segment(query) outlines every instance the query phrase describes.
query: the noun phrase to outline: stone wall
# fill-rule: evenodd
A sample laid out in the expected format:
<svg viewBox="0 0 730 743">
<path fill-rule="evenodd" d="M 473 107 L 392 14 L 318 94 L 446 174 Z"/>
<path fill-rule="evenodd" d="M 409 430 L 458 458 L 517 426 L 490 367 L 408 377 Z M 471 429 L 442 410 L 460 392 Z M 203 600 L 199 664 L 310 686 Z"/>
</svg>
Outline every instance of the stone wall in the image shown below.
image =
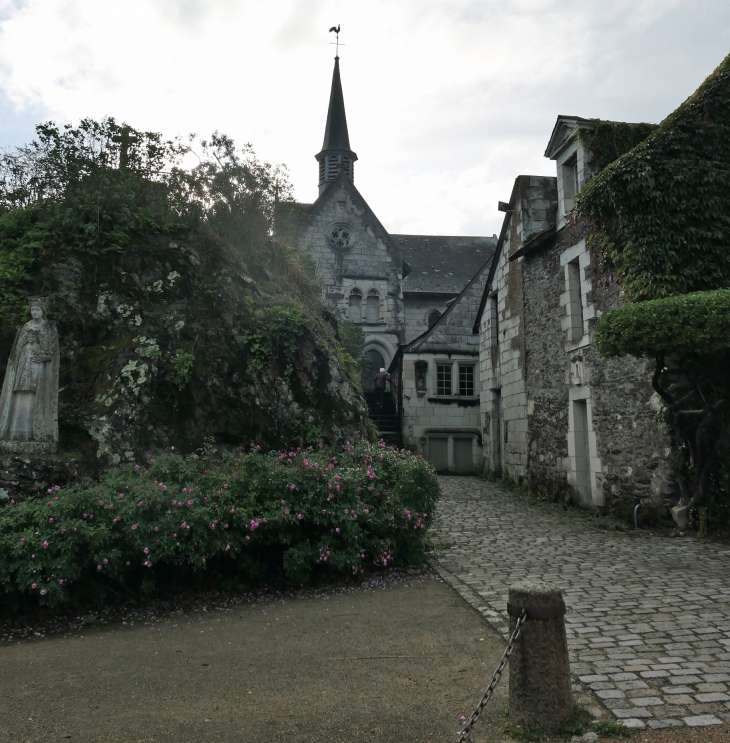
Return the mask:
<svg viewBox="0 0 730 743">
<path fill-rule="evenodd" d="M 608 360 L 599 355 L 593 343 L 597 321 L 606 312 L 620 305 L 619 293 L 615 274 L 600 269 L 588 246 L 589 233 L 583 225 L 567 224 L 554 238 L 526 256 L 522 266 L 524 281 L 524 309 L 529 449 L 528 476 L 534 480 L 563 478 L 580 490 L 580 459 L 581 437 L 587 442 L 589 488 L 584 506 L 617 510 L 641 497 L 669 495 L 663 491 L 670 452 L 668 436 L 657 419 L 655 401 L 648 379 L 650 364 L 629 357 Z M 584 327 L 576 333 L 569 303 L 568 263 L 572 259 L 580 264 L 580 298 Z M 577 419 L 576 404 L 585 406 L 588 427 L 586 438 Z"/>
<path fill-rule="evenodd" d="M 403 342 L 404 309 L 401 286 L 402 276 L 402 263 L 387 234 L 347 177 L 339 177 L 301 217 L 298 237 L 299 245 L 312 256 L 316 264 L 317 276 L 323 284 L 323 299 L 344 317 L 349 317 L 350 295 L 354 289 L 360 290 L 363 298 L 363 317 L 369 292 L 376 291 L 378 299 L 378 323 L 363 323 L 366 339 L 383 345 L 387 364 L 399 343 Z M 349 244 L 339 249 L 332 246 L 330 236 L 339 225 L 348 228 Z"/>
<path fill-rule="evenodd" d="M 527 407 L 523 313 L 523 290 L 522 259 L 509 260 L 523 245 L 554 225 L 556 202 L 554 177 L 521 176 L 516 179 L 505 224 L 497 250 L 498 257 L 488 294 L 495 297 L 487 301 L 481 318 L 480 337 L 480 368 L 485 462 L 490 469 L 502 471 L 517 480 L 526 476 L 528 461 Z"/>
</svg>

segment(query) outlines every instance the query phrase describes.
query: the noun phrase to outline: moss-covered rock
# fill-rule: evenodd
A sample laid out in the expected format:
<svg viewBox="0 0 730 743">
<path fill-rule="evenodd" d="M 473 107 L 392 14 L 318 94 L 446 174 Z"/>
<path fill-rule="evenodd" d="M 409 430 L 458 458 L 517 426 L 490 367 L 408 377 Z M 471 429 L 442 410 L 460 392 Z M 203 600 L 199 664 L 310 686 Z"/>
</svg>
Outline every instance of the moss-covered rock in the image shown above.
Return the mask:
<svg viewBox="0 0 730 743">
<path fill-rule="evenodd" d="M 199 448 L 208 440 L 232 448 L 253 440 L 265 447 L 294 447 L 321 440 L 350 439 L 367 434 L 367 411 L 362 395 L 340 364 L 334 327 L 324 319 L 315 299 L 284 285 L 285 279 L 272 274 L 263 291 L 234 250 L 199 230 L 184 234 L 139 238 L 120 252 L 95 257 L 71 251 L 45 250 L 28 284 L 28 290 L 46 295 L 49 301 L 48 317 L 58 325 L 61 348 L 59 411 L 59 454 L 82 463 L 82 470 L 128 460 L 154 450 L 172 446 L 183 451 Z M 0 323 L 0 364 L 6 361 L 17 328 Z"/>
</svg>

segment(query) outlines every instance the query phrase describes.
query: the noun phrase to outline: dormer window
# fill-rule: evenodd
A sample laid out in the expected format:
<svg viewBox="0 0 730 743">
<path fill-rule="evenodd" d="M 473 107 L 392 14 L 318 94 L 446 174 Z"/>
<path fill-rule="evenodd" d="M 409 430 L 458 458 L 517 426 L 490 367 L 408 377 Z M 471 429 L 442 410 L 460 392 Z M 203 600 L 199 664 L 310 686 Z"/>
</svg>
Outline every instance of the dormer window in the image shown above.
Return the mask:
<svg viewBox="0 0 730 743">
<path fill-rule="evenodd" d="M 577 154 L 575 154 L 565 162 L 562 166 L 563 196 L 564 213 L 568 212 L 572 209 L 574 200 L 579 190 Z"/>
</svg>

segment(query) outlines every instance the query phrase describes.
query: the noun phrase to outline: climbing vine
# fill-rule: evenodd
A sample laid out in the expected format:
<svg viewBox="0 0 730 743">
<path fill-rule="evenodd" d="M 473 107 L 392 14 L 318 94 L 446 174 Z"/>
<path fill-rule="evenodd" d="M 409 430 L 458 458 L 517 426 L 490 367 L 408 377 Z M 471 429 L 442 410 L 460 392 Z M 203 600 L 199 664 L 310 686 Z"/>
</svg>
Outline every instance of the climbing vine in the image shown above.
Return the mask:
<svg viewBox="0 0 730 743">
<path fill-rule="evenodd" d="M 605 263 L 616 266 L 625 298 L 631 302 L 730 286 L 730 59 L 729 55 L 698 90 L 641 143 L 609 165 L 586 185 L 576 200 L 576 213 L 593 222 L 598 231 L 592 242 Z M 611 148 L 600 145 L 599 153 Z"/>
</svg>

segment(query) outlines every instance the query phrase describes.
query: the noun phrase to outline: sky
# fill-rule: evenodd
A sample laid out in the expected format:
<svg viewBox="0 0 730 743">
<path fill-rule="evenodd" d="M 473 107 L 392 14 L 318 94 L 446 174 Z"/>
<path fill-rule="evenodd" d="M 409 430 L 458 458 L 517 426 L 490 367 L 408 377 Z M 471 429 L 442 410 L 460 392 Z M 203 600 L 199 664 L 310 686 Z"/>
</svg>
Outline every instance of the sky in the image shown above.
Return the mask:
<svg viewBox="0 0 730 743">
<path fill-rule="evenodd" d="M 496 201 L 508 199 L 517 174 L 554 175 L 554 164 L 543 155 L 558 114 L 626 121 L 660 122 L 696 89 L 730 51 L 730 2 L 723 0 L 299 0 L 0 0 L 0 147 L 12 147 L 33 139 L 35 124 L 51 119 L 61 124 L 108 116 L 142 130 L 160 131 L 166 136 L 223 132 L 240 144 L 250 142 L 262 160 L 287 165 L 297 201 L 312 202 L 317 198 L 317 166 L 314 157 L 322 145 L 335 49 L 329 27 L 341 24 L 341 70 L 351 145 L 358 155 L 354 183 L 389 232 L 417 234 L 490 235 L 498 232 L 502 221 Z"/>
</svg>

